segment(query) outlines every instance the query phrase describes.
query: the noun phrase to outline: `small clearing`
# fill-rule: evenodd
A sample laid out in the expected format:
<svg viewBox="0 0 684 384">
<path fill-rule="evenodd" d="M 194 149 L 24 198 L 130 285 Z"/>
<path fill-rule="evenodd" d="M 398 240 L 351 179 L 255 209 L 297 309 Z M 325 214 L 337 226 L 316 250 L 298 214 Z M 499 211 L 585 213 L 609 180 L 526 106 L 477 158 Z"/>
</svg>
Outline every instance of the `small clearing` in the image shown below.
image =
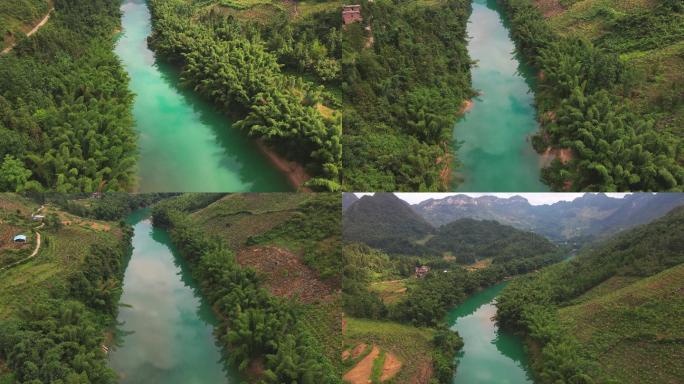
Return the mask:
<svg viewBox="0 0 684 384">
<path fill-rule="evenodd" d="M 328 300 L 332 294 L 330 287 L 318 279 L 317 273 L 303 263 L 297 255 L 285 249 L 273 246 L 254 246 L 242 250 L 238 253 L 237 261 L 241 266 L 254 268 L 264 279 L 264 287 L 276 296 L 287 297 L 298 297 L 301 302 L 308 303 L 323 300 Z"/>
</svg>

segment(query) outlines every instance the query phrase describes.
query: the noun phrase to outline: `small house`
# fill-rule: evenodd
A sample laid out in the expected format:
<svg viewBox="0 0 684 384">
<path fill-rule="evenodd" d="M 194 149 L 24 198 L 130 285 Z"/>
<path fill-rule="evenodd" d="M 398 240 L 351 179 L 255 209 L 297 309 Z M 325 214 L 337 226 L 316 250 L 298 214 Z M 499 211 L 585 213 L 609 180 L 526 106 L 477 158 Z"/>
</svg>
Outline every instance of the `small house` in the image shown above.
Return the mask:
<svg viewBox="0 0 684 384">
<path fill-rule="evenodd" d="M 14 236 L 13 241 L 16 243 L 26 243 L 27 239 L 27 238 L 25 235 L 21 234 Z"/>
<path fill-rule="evenodd" d="M 342 12 L 343 24 L 346 25 L 353 23 L 362 21 L 361 10 L 361 5 L 344 5 Z"/>
<path fill-rule="evenodd" d="M 429 271 L 430 270 L 428 266 L 422 266 L 418 267 L 415 267 L 415 274 L 417 278 L 423 278 Z"/>
<path fill-rule="evenodd" d="M 44 220 L 45 216 L 43 215 L 33 215 L 32 218 L 33 221 L 37 221 L 42 222 Z"/>
</svg>

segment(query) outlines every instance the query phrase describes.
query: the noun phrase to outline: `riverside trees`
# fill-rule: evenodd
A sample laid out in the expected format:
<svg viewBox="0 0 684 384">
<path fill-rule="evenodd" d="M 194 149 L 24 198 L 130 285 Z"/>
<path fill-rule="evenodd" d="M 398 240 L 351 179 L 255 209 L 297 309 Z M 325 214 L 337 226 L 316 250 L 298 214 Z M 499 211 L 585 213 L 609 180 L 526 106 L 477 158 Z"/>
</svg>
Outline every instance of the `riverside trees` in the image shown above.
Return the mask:
<svg viewBox="0 0 684 384">
<path fill-rule="evenodd" d="M 317 109 L 321 96 L 308 97 L 323 92 L 317 86 L 305 81 L 293 81 L 292 76 L 284 74 L 280 67 L 277 54 L 283 55 L 291 50 L 284 46 L 286 39 L 281 39 L 276 55 L 266 49 L 266 42 L 254 34 L 248 33 L 250 27 L 240 25 L 236 20 L 211 18 L 206 24 L 187 22 L 193 15 L 193 8 L 180 1 L 150 1 L 154 22 L 154 31 L 150 41 L 159 55 L 181 65 L 183 81 L 204 96 L 220 105 L 226 111 L 238 111 L 243 118 L 234 125 L 252 136 L 263 140 L 284 156 L 305 165 L 308 171 L 315 176 L 307 185 L 315 189 L 338 191 L 341 162 L 341 123 L 336 115 L 326 117 Z M 319 78 L 329 81 L 336 78 L 335 71 L 323 70 L 318 72 Z M 306 52 L 317 52 L 313 44 Z M 317 67 L 321 65 L 317 59 L 313 65 Z M 274 39 L 281 36 L 274 32 Z"/>
</svg>

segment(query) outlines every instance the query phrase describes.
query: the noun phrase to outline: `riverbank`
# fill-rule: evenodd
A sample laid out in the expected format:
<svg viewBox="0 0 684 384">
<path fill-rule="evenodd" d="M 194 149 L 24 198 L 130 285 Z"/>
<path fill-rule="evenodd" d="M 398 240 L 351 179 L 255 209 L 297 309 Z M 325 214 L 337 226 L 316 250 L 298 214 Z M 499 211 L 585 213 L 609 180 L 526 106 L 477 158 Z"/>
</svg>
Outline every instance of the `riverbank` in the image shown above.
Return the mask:
<svg viewBox="0 0 684 384">
<path fill-rule="evenodd" d="M 261 152 L 264 154 L 275 167 L 286 175 L 290 183 L 297 191 L 304 192 L 312 192 L 311 188 L 304 187 L 304 184 L 312 178 L 307 173 L 302 165 L 296 162 L 288 160 L 281 156 L 273 149 L 264 143 L 262 139 L 257 139 L 256 143 Z"/>
</svg>

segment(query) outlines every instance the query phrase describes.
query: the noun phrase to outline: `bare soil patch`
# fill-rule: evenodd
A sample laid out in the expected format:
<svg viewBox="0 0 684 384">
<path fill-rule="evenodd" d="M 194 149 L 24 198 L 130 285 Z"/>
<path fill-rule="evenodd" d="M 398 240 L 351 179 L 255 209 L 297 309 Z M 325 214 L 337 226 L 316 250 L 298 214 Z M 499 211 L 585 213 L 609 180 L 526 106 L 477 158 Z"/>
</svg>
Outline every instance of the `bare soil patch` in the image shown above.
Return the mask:
<svg viewBox="0 0 684 384">
<path fill-rule="evenodd" d="M 386 352 L 385 359 L 383 366 L 383 370 L 379 381 L 385 381 L 389 380 L 395 376 L 401 369 L 402 365 L 401 361 L 395 355 L 390 352 Z"/>
<path fill-rule="evenodd" d="M 535 4 L 542 13 L 545 18 L 549 18 L 563 13 L 565 9 L 564 9 L 559 0 L 535 0 Z"/>
<path fill-rule="evenodd" d="M 300 191 L 311 192 L 309 188 L 303 186 L 305 182 L 311 178 L 307 173 L 302 165 L 284 158 L 277 154 L 274 150 L 269 147 L 261 140 L 256 140 L 257 145 L 262 152 L 266 155 L 269 160 L 275 167 L 286 175 L 291 185 Z"/>
<path fill-rule="evenodd" d="M 318 279 L 317 273 L 304 264 L 297 255 L 287 250 L 273 246 L 254 246 L 242 250 L 238 253 L 237 260 L 240 265 L 254 268 L 264 279 L 264 285 L 273 295 L 290 298 L 295 297 L 305 303 L 331 299 L 332 290 L 324 283 Z"/>
<path fill-rule="evenodd" d="M 365 384 L 369 383 L 372 371 L 373 363 L 375 359 L 379 356 L 380 351 L 378 347 L 374 345 L 370 353 L 360 361 L 349 371 L 343 376 L 344 380 L 352 384 Z"/>
</svg>

